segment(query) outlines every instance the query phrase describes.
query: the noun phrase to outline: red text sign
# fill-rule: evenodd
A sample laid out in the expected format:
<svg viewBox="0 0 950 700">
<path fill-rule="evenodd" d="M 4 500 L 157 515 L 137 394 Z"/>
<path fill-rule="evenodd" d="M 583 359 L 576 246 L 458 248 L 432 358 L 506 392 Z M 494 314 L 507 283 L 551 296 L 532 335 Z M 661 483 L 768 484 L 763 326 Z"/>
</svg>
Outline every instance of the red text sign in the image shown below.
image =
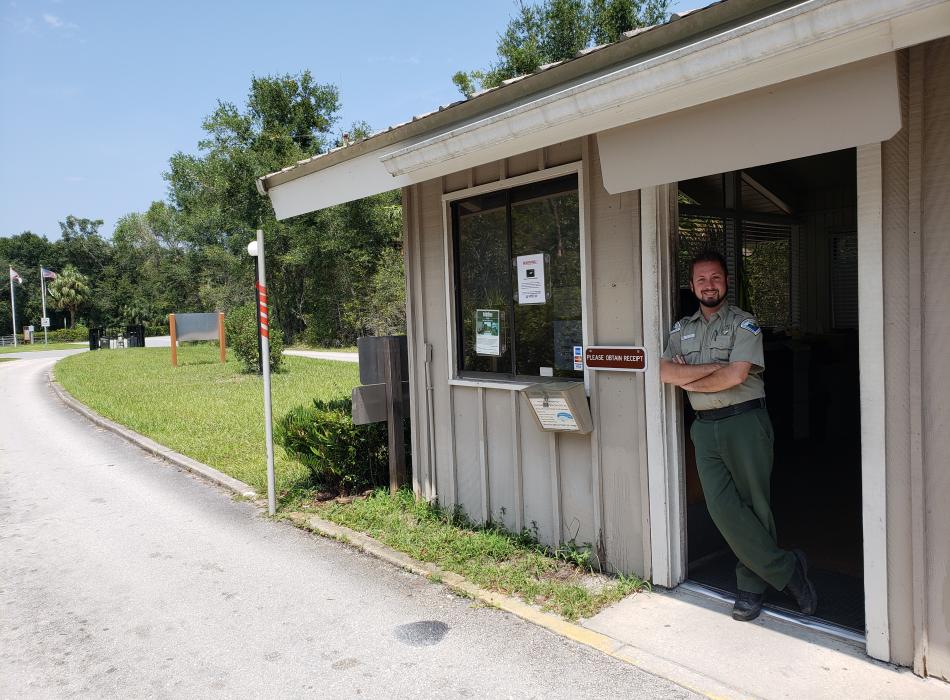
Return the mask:
<svg viewBox="0 0 950 700">
<path fill-rule="evenodd" d="M 644 348 L 628 346 L 590 346 L 585 349 L 585 365 L 592 370 L 605 370 L 643 372 L 646 368 L 646 354 Z"/>
</svg>

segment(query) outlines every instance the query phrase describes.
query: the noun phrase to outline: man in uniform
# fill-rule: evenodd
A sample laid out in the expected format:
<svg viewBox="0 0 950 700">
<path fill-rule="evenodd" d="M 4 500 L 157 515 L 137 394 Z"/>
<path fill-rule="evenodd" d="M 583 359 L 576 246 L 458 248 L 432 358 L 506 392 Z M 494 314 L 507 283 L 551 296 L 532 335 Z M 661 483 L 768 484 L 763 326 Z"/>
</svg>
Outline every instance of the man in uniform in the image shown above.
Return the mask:
<svg viewBox="0 0 950 700">
<path fill-rule="evenodd" d="M 661 381 L 684 388 L 697 417 L 690 432 L 695 448 L 697 467 L 710 516 L 738 559 L 736 570 L 738 594 L 732 614 L 736 620 L 748 621 L 758 617 L 769 585 L 792 596 L 804 614 L 813 614 L 817 605 L 817 594 L 807 575 L 807 563 L 803 552 L 779 549 L 770 503 L 770 481 L 773 459 L 773 430 L 765 407 L 763 342 L 761 330 L 752 315 L 727 303 L 728 275 L 726 260 L 716 251 L 707 251 L 694 258 L 690 266 L 690 287 L 700 303 L 699 311 L 673 325 L 661 364 Z"/>
</svg>

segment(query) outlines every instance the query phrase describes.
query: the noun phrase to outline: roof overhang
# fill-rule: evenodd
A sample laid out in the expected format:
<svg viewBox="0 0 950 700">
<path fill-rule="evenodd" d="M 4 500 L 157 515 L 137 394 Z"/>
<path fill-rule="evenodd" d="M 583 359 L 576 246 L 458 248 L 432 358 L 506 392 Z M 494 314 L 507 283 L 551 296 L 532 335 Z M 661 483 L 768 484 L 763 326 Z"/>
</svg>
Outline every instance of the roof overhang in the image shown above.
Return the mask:
<svg viewBox="0 0 950 700">
<path fill-rule="evenodd" d="M 697 39 L 653 51 L 629 61 L 563 82 L 539 93 L 528 94 L 481 115 L 451 124 L 438 124 L 437 113 L 412 123 L 403 139 L 379 140 L 375 149 L 371 138 L 359 152 L 341 149 L 333 159 L 323 156 L 261 179 L 261 190 L 266 190 L 280 219 L 445 175 L 530 150 L 652 118 L 870 58 L 950 34 L 950 0 L 807 0 L 733 25 Z M 565 65 L 580 64 L 587 56 Z M 430 118 L 431 129 L 422 128 Z"/>
</svg>

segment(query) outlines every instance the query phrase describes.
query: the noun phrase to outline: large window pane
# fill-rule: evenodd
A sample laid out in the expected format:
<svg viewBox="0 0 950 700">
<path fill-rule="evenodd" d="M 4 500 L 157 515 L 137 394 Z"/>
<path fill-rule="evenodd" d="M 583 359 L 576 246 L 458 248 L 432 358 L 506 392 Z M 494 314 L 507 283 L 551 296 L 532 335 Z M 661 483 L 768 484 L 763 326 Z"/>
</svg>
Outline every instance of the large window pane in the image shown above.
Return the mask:
<svg viewBox="0 0 950 700">
<path fill-rule="evenodd" d="M 578 195 L 573 177 L 518 191 L 512 195 L 512 254 L 514 258 L 523 255 L 544 254 L 545 261 L 546 302 L 542 304 L 515 304 L 515 325 L 517 336 L 515 358 L 517 375 L 538 375 L 543 367 L 552 369 L 555 376 L 578 377 L 583 373 L 573 369 L 573 346 L 582 345 L 581 294 Z M 560 192 L 556 190 L 570 187 L 572 191 Z"/>
<path fill-rule="evenodd" d="M 509 329 L 511 275 L 507 231 L 507 209 L 505 192 L 463 201 L 455 206 L 456 228 L 458 233 L 459 313 L 463 371 L 511 372 Z M 499 312 L 500 324 L 497 354 L 479 354 L 476 345 L 476 310 L 493 310 Z"/>
<path fill-rule="evenodd" d="M 581 377 L 582 371 L 574 370 L 574 347 L 582 345 L 579 210 L 576 175 L 455 202 L 452 208 L 455 237 L 457 293 L 456 301 L 460 371 L 511 375 Z M 525 254 L 545 262 L 533 271 L 544 278 L 543 303 L 520 303 L 515 261 Z"/>
</svg>

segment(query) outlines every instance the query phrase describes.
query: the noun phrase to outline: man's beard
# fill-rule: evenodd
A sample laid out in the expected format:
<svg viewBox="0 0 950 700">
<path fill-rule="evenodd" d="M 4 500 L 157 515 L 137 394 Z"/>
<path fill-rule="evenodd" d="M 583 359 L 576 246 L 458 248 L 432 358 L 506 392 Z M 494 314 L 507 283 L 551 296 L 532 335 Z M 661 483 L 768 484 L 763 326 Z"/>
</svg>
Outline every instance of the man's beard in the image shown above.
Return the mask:
<svg viewBox="0 0 950 700">
<path fill-rule="evenodd" d="M 701 294 L 696 297 L 702 305 L 708 308 L 714 308 L 721 304 L 728 295 L 729 288 L 727 284 L 721 296 L 718 296 L 715 301 L 705 299 Z"/>
</svg>

